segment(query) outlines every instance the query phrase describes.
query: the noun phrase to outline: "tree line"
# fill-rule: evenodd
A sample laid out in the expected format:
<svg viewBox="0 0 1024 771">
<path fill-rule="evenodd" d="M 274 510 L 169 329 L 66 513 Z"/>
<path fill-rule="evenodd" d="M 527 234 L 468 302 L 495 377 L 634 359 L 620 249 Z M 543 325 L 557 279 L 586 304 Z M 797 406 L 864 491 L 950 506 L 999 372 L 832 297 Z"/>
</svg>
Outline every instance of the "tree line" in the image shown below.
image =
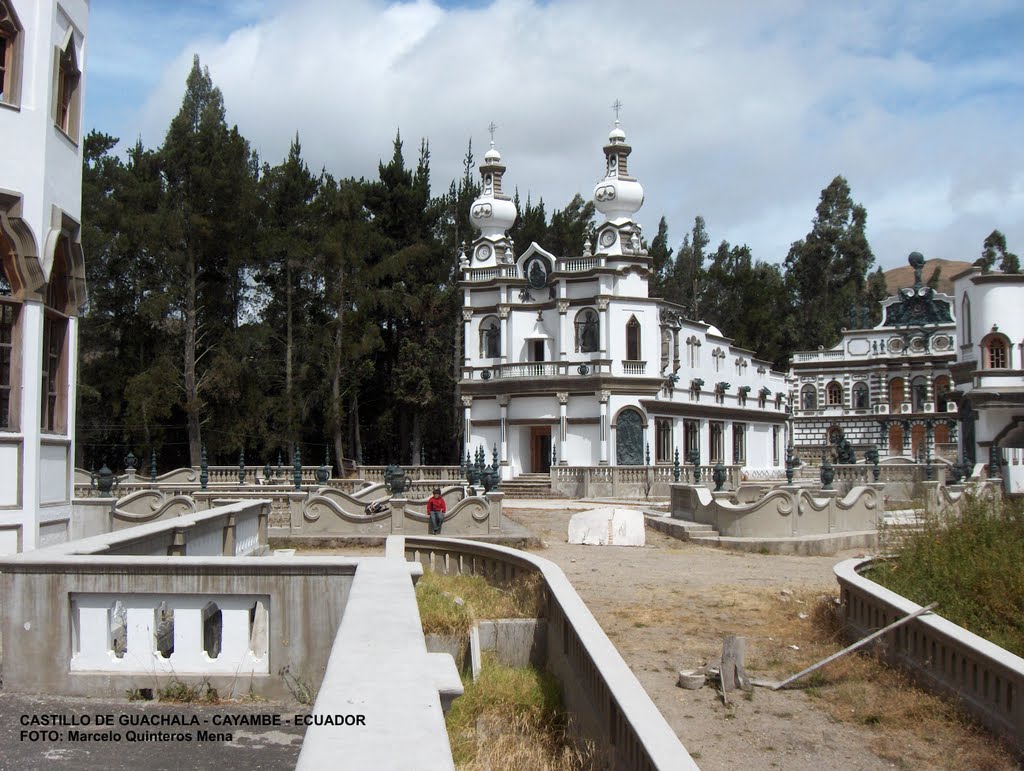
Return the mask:
<svg viewBox="0 0 1024 771">
<path fill-rule="evenodd" d="M 337 178 L 325 170 L 315 173 L 305 163 L 298 135 L 279 164 L 262 163 L 237 128 L 227 126 L 223 95 L 195 56 L 181 105 L 158 149 L 136 143 L 122 158 L 112 153 L 119 140 L 94 130 L 84 139 L 83 230 L 89 300 L 81 319 L 77 432 L 80 465 L 120 464 L 128 449 L 147 459 L 155 450 L 159 469 L 198 464 L 205 446 L 210 463 L 237 463 L 242 451 L 249 465 L 289 463 L 297 447 L 307 465 L 347 457 L 370 463 L 454 463 L 460 457 L 462 410 L 456 394 L 462 359 L 458 253 L 474 236 L 467 214 L 479 191 L 471 143 L 464 159 L 462 176 L 437 195 L 431 189 L 429 143 L 421 140 L 414 166 L 406 163 L 402 137 L 396 133 L 391 159 L 379 162 L 377 179 Z M 886 289 L 864 233 L 867 212 L 853 201 L 847 181 L 838 176 L 823 192 L 810 233 L 793 245 L 782 267 L 754 259 L 749 248 L 722 242 L 714 252 L 700 216 L 677 250 L 670 249 L 665 218 L 648 245 L 654 263 L 650 294 L 675 302 L 781 367 L 792 350 L 833 344 L 858 313 L 875 314 Z M 579 195 L 548 217 L 543 200 L 518 199 L 519 217 L 510 232 L 520 251 L 534 240 L 556 255 L 578 254 L 594 233 L 594 206 Z M 986 242 L 982 258 L 1011 255 L 997 230 Z"/>
</svg>

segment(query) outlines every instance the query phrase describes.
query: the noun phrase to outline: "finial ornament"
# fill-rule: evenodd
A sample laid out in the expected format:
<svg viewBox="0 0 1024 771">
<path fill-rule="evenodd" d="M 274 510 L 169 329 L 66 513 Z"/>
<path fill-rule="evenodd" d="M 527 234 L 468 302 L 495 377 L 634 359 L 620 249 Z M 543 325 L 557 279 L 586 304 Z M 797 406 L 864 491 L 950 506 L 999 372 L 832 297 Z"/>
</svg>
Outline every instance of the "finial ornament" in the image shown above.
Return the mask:
<svg viewBox="0 0 1024 771">
<path fill-rule="evenodd" d="M 619 125 L 620 112 L 624 104 L 617 98 L 613 104 L 612 107 L 615 113 L 616 125 Z"/>
<path fill-rule="evenodd" d="M 498 126 L 492 121 L 491 121 L 487 127 L 490 135 L 490 140 L 492 148 L 494 145 L 494 133 Z"/>
</svg>

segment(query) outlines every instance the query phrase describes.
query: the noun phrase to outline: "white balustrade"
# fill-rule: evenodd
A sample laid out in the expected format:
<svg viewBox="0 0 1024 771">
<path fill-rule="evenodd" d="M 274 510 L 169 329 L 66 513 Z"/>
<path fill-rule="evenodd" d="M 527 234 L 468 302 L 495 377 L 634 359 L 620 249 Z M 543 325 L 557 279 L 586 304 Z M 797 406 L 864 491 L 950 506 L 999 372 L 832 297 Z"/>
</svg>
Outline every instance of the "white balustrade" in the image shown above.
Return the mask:
<svg viewBox="0 0 1024 771">
<path fill-rule="evenodd" d="M 73 672 L 206 674 L 244 674 L 269 672 L 268 641 L 269 599 L 265 596 L 214 595 L 84 594 L 72 594 L 73 650 L 70 668 Z"/>
<path fill-rule="evenodd" d="M 247 517 L 240 517 L 236 520 L 235 535 L 235 556 L 246 556 L 256 551 L 259 546 L 259 522 L 258 517 L 252 516 Z"/>
<path fill-rule="evenodd" d="M 549 363 L 537 362 L 535 363 L 526 363 L 502 365 L 495 368 L 494 373 L 496 378 L 532 377 L 553 376 L 559 374 L 559 363 Z"/>
<path fill-rule="evenodd" d="M 636 361 L 622 360 L 623 375 L 641 375 L 645 374 L 646 366 L 646 361 Z"/>
</svg>

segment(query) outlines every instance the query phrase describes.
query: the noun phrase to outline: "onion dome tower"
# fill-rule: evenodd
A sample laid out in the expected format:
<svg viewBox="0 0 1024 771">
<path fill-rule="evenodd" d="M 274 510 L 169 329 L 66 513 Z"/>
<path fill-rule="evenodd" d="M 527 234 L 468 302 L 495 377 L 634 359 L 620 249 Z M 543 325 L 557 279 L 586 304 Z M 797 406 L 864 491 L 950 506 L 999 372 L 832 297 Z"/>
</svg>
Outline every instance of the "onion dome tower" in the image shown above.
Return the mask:
<svg viewBox="0 0 1024 771">
<path fill-rule="evenodd" d="M 490 149 L 485 153 L 483 162 L 479 167 L 481 175 L 481 194 L 473 202 L 470 209 L 470 221 L 480 232 L 467 256 L 470 267 L 493 267 L 512 263 L 512 243 L 505 233 L 515 222 L 517 211 L 512 199 L 502 191 L 502 179 L 506 168 L 501 162 L 501 156 L 494 145 L 493 137 L 494 123 L 489 128 L 492 136 Z"/>
<path fill-rule="evenodd" d="M 606 172 L 604 178 L 595 185 L 594 200 L 596 208 L 605 218 L 605 222 L 598 227 L 598 242 L 596 251 L 611 255 L 641 256 L 640 227 L 632 218 L 642 206 L 644 199 L 644 192 L 640 183 L 633 177 L 629 175 L 627 161 L 632 149 L 626 142 L 626 136 L 617 117 L 614 126 L 603 149 L 606 159 Z M 616 101 L 616 113 L 621 105 Z"/>
</svg>

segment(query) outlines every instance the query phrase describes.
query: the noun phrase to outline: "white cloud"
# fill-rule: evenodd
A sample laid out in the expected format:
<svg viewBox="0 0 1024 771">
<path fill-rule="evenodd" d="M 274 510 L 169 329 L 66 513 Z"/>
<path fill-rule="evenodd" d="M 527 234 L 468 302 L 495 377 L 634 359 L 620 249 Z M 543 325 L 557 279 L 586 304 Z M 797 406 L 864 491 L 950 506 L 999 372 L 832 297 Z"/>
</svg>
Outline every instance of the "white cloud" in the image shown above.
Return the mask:
<svg viewBox="0 0 1024 771">
<path fill-rule="evenodd" d="M 676 245 L 699 213 L 705 216 L 712 239 L 749 243 L 759 259 L 781 260 L 791 242 L 807 234 L 820 191 L 838 173 L 844 174 L 869 214 L 869 237 L 881 265 L 900 265 L 911 250 L 956 259 L 973 258 L 990 229 L 1001 228 L 1016 251 L 1024 250 L 1024 152 L 1019 141 L 1023 56 L 1011 47 L 1004 55 L 979 33 L 975 50 L 948 55 L 947 40 L 968 48 L 972 21 L 1004 23 L 1001 4 L 947 6 L 937 15 L 930 4 L 832 6 L 814 2 L 740 3 L 611 2 L 499 0 L 484 8 L 442 8 L 427 0 L 398 4 L 369 0 L 304 0 L 265 8 L 261 17 L 217 39 L 198 27 L 168 66 L 124 137 L 142 133 L 146 145 L 158 146 L 179 103 L 194 50 L 224 93 L 228 114 L 267 162 L 278 163 L 297 130 L 311 168 L 325 167 L 336 176 L 375 176 L 378 159 L 389 157 L 395 129 L 400 127 L 411 164 L 421 137 L 429 137 L 435 192 L 458 174 L 469 137 L 480 159 L 491 119 L 499 125 L 496 141 L 508 165 L 507 184 L 559 208 L 577 191 L 589 196 L 603 168 L 601 148 L 612 122 L 611 102 L 619 97 L 625 105 L 622 121 L 634 150 L 630 167 L 648 191 L 640 219 L 649 235 L 665 214 Z"/>
</svg>

